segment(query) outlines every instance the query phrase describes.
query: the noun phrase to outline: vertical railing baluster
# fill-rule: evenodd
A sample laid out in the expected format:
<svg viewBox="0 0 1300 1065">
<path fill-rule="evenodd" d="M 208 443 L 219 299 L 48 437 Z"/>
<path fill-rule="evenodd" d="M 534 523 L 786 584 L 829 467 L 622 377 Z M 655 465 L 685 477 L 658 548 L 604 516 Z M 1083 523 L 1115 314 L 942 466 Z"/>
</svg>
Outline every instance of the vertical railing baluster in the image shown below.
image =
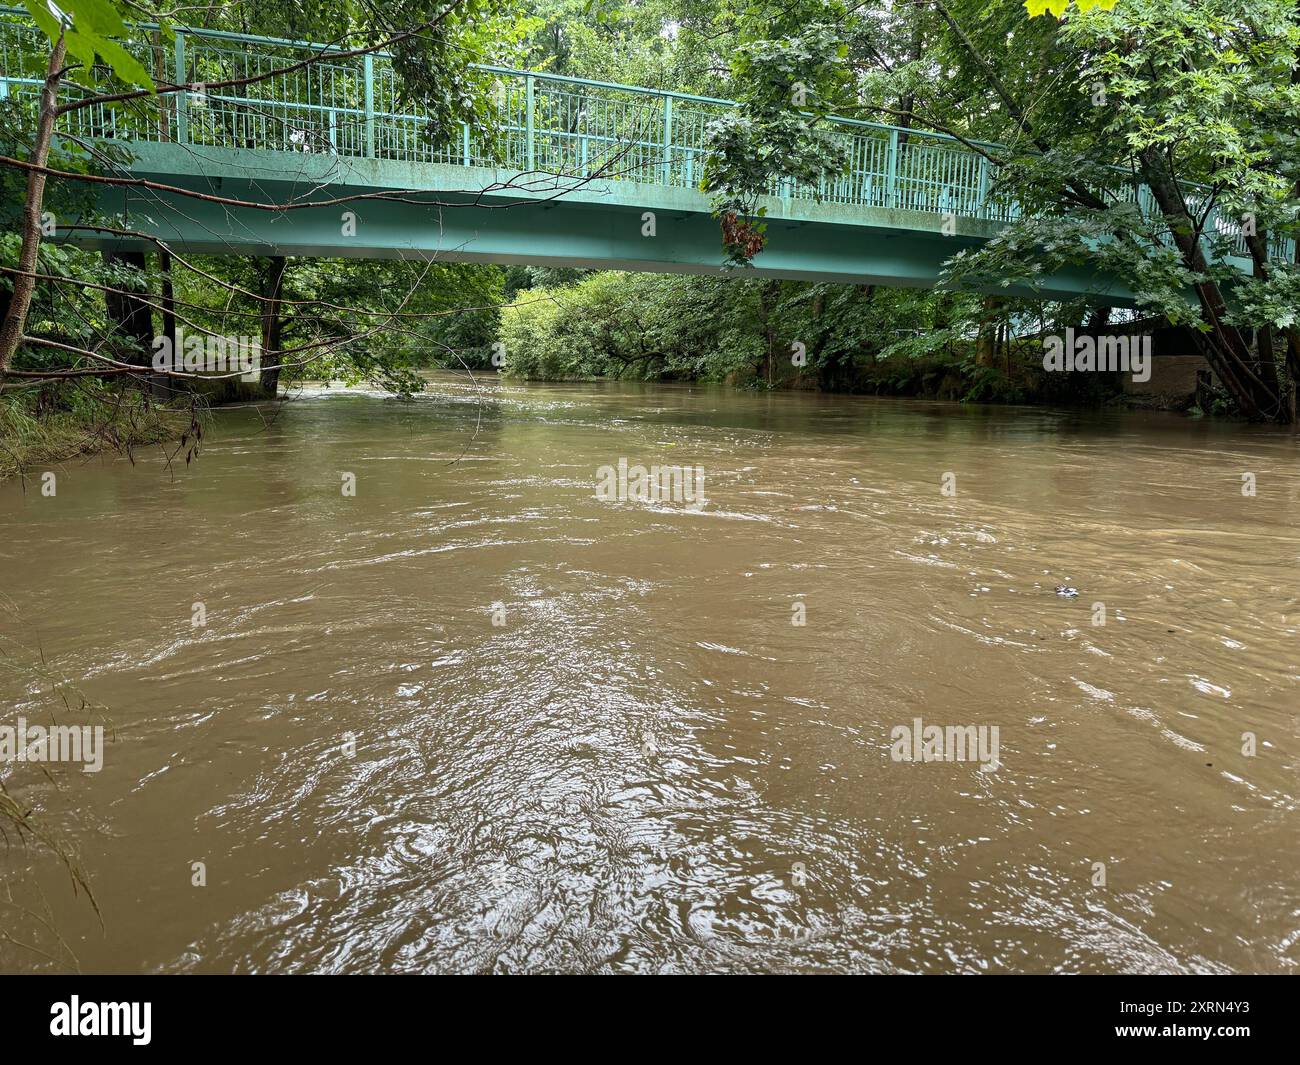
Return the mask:
<svg viewBox="0 0 1300 1065">
<path fill-rule="evenodd" d="M 176 93 L 176 105 L 177 119 L 176 140 L 178 144 L 189 144 L 188 105 L 188 90 L 182 89 Z M 185 35 L 177 30 L 174 41 L 174 81 L 177 86 L 184 86 L 187 82 L 185 40 Z"/>
<path fill-rule="evenodd" d="M 368 53 L 364 58 L 364 106 L 365 152 L 367 158 L 376 158 L 375 97 L 373 55 Z"/>
<path fill-rule="evenodd" d="M 470 128 L 468 123 L 462 123 L 462 151 L 463 165 L 468 168 L 471 164 Z"/>
<path fill-rule="evenodd" d="M 662 183 L 666 185 L 672 185 L 672 146 L 673 124 L 673 101 L 671 95 L 666 95 L 664 99 L 663 142 Z"/>
<path fill-rule="evenodd" d="M 535 92 L 533 75 L 530 73 L 525 76 L 525 104 L 526 170 L 531 171 L 535 169 L 536 156 L 535 149 L 534 96 Z"/>
<path fill-rule="evenodd" d="M 897 197 L 898 163 L 899 139 L 898 132 L 895 128 L 890 134 L 887 151 L 886 172 L 885 207 L 893 209 Z"/>
</svg>

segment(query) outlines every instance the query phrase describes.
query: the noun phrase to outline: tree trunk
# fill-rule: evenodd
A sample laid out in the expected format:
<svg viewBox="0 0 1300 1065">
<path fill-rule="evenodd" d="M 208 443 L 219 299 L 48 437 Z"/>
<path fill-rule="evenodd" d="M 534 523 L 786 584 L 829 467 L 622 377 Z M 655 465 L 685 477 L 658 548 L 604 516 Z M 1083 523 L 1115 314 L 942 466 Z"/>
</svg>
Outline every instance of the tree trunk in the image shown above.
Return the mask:
<svg viewBox="0 0 1300 1065">
<path fill-rule="evenodd" d="M 265 298 L 262 304 L 261 369 L 260 382 L 262 390 L 272 399 L 278 395 L 278 383 L 281 370 L 281 337 L 283 321 L 280 311 L 283 280 L 287 266 L 287 259 L 283 256 L 273 256 L 268 259 L 262 294 Z"/>
<path fill-rule="evenodd" d="M 1226 323 L 1227 305 L 1217 283 L 1206 279 L 1195 286 L 1203 320 L 1210 328 L 1208 332 L 1196 334 L 1203 353 L 1245 416 L 1257 420 L 1275 418 L 1283 413 L 1283 405 L 1276 393 L 1270 391 L 1251 368 L 1248 346 L 1237 328 Z M 1149 149 L 1139 157 L 1142 174 L 1170 228 L 1173 240 L 1186 267 L 1203 275 L 1207 272 L 1207 265 L 1194 221 L 1189 214 L 1173 178 L 1166 172 L 1157 152 Z"/>
<path fill-rule="evenodd" d="M 1285 360 L 1289 375 L 1286 394 L 1282 396 L 1284 410 L 1279 419 L 1294 424 L 1296 420 L 1296 385 L 1300 378 L 1300 328 L 1293 325 L 1283 328 L 1282 333 L 1286 340 Z M 1268 236 L 1266 232 L 1258 232 L 1244 237 L 1252 258 L 1255 277 L 1265 281 L 1269 280 L 1268 257 Z M 1277 390 L 1276 355 L 1272 350 L 1271 334 L 1268 342 L 1270 367 L 1275 391 Z M 1300 263 L 1300 241 L 1296 242 L 1296 260 Z M 1300 195 L 1300 183 L 1297 183 L 1297 194 Z"/>
<path fill-rule="evenodd" d="M 1085 327 L 1090 334 L 1099 334 L 1107 328 L 1112 310 L 1110 306 L 1103 305 L 1095 307 Z"/>
<path fill-rule="evenodd" d="M 779 293 L 780 281 L 764 281 L 759 284 L 758 293 L 758 317 L 763 330 L 767 349 L 766 362 L 766 380 L 769 387 L 772 383 L 773 348 L 775 341 L 775 332 L 770 318 L 772 306 L 768 298 L 774 299 Z"/>
<path fill-rule="evenodd" d="M 914 62 L 921 58 L 923 45 L 923 36 L 919 8 L 913 8 L 912 17 L 916 20 L 913 26 L 908 56 L 908 60 Z M 912 128 L 912 111 L 915 105 L 915 93 L 907 93 L 897 102 L 900 115 L 895 124 L 905 130 Z M 909 136 L 907 132 L 903 132 L 898 135 L 897 144 L 901 150 L 907 145 Z"/>
<path fill-rule="evenodd" d="M 171 339 L 174 351 L 178 350 L 179 345 L 176 324 L 174 293 L 172 274 L 172 258 L 169 252 L 160 250 L 158 254 L 158 265 L 161 277 L 161 310 L 163 326 L 163 334 Z"/>
<path fill-rule="evenodd" d="M 995 364 L 997 341 L 997 318 L 1001 300 L 995 296 L 985 296 L 983 303 L 983 311 L 978 331 L 975 362 L 977 366 L 992 368 Z"/>
<path fill-rule="evenodd" d="M 1257 330 L 1256 342 L 1257 362 L 1257 373 L 1264 384 L 1272 393 L 1280 395 L 1274 350 L 1272 328 L 1271 324 L 1265 324 Z"/>
<path fill-rule="evenodd" d="M 41 225 L 46 177 L 41 169 L 28 170 L 25 202 L 22 215 L 22 243 L 11 295 L 0 330 L 0 378 L 7 369 L 24 333 L 28 310 L 35 285 L 35 270 L 42 231 Z M 31 159 L 35 167 L 44 168 L 47 164 L 56 116 L 58 85 L 62 76 L 66 42 L 61 34 L 50 54 L 44 87 L 40 99 L 39 115 Z"/>
<path fill-rule="evenodd" d="M 109 316 L 116 326 L 118 340 L 122 346 L 125 362 L 140 366 L 150 365 L 155 334 L 150 304 L 139 297 L 123 292 L 110 291 L 105 293 L 105 301 Z M 103 259 L 107 265 L 127 265 L 144 273 L 146 267 L 146 257 L 144 252 L 103 252 Z M 147 289 L 142 287 L 141 291 L 147 293 Z"/>
</svg>

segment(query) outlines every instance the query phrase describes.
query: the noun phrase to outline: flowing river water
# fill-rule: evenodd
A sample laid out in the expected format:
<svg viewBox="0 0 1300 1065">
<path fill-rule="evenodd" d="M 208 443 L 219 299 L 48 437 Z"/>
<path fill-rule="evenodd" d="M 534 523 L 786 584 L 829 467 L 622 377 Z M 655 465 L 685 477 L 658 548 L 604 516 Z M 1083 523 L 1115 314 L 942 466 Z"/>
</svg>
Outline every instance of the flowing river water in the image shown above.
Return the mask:
<svg viewBox="0 0 1300 1065">
<path fill-rule="evenodd" d="M 5 790 L 78 856 L 94 905 L 43 842 L 14 835 L 0 852 L 0 971 L 435 971 L 1280 972 L 1300 968 L 1300 447 L 1289 433 L 1164 415 L 1080 413 L 676 386 L 479 384 L 442 375 L 414 402 L 337 390 L 310 392 L 283 408 L 221 410 L 197 463 L 166 468 L 156 452 L 65 465 L 49 497 L 38 480 L 0 485 L 0 722 L 108 722 L 102 769 L 11 762 L 0 767 Z M 619 462 L 701 466 L 704 506 L 596 499 L 597 470 Z M 894 728 L 922 725 L 998 727 L 999 762 L 895 760 Z"/>
</svg>

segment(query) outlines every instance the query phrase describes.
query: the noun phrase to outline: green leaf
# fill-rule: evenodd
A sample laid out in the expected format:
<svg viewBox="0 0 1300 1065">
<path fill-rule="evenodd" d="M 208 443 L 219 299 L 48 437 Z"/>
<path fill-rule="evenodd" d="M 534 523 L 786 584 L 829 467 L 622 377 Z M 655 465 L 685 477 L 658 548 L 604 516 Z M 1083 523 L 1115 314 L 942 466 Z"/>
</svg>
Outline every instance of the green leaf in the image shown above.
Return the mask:
<svg viewBox="0 0 1300 1065">
<path fill-rule="evenodd" d="M 61 31 L 60 23 L 52 15 L 45 3 L 35 0 L 23 0 L 24 6 L 42 31 L 46 34 L 52 43 L 57 39 Z"/>
<path fill-rule="evenodd" d="M 96 45 L 96 49 L 101 57 L 110 65 L 114 72 L 122 81 L 152 90 L 154 86 L 153 80 L 140 62 L 115 41 L 100 39 Z"/>
<path fill-rule="evenodd" d="M 42 0 L 23 0 L 24 6 L 38 26 L 53 44 L 62 34 L 68 55 L 87 69 L 93 66 L 98 55 L 123 82 L 153 89 L 153 82 L 144 66 L 119 43 L 111 38 L 126 33 L 123 20 L 114 0 L 59 0 L 59 8 L 67 17 L 67 25 L 61 23 Z"/>
<path fill-rule="evenodd" d="M 58 6 L 72 16 L 73 29 L 78 32 L 89 32 L 98 36 L 124 33 L 124 26 L 120 13 L 106 0 L 59 0 Z"/>
<path fill-rule="evenodd" d="M 68 33 L 65 37 L 66 52 L 84 67 L 89 68 L 93 66 L 96 54 L 95 47 L 95 38 L 87 34 L 81 33 Z"/>
</svg>

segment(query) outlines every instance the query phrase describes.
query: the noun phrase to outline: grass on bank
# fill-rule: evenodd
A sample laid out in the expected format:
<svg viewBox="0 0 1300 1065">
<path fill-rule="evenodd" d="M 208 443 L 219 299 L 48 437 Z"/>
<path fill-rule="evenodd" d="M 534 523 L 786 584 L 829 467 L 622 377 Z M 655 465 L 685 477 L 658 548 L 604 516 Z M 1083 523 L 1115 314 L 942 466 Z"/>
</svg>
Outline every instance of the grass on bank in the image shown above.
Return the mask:
<svg viewBox="0 0 1300 1065">
<path fill-rule="evenodd" d="M 200 405 L 190 396 L 163 405 L 132 383 L 121 382 L 109 384 L 91 379 L 84 379 L 0 392 L 0 481 L 30 475 L 34 470 L 84 455 L 113 450 L 132 458 L 134 448 L 176 441 L 188 460 L 201 440 L 204 428 Z"/>
</svg>

